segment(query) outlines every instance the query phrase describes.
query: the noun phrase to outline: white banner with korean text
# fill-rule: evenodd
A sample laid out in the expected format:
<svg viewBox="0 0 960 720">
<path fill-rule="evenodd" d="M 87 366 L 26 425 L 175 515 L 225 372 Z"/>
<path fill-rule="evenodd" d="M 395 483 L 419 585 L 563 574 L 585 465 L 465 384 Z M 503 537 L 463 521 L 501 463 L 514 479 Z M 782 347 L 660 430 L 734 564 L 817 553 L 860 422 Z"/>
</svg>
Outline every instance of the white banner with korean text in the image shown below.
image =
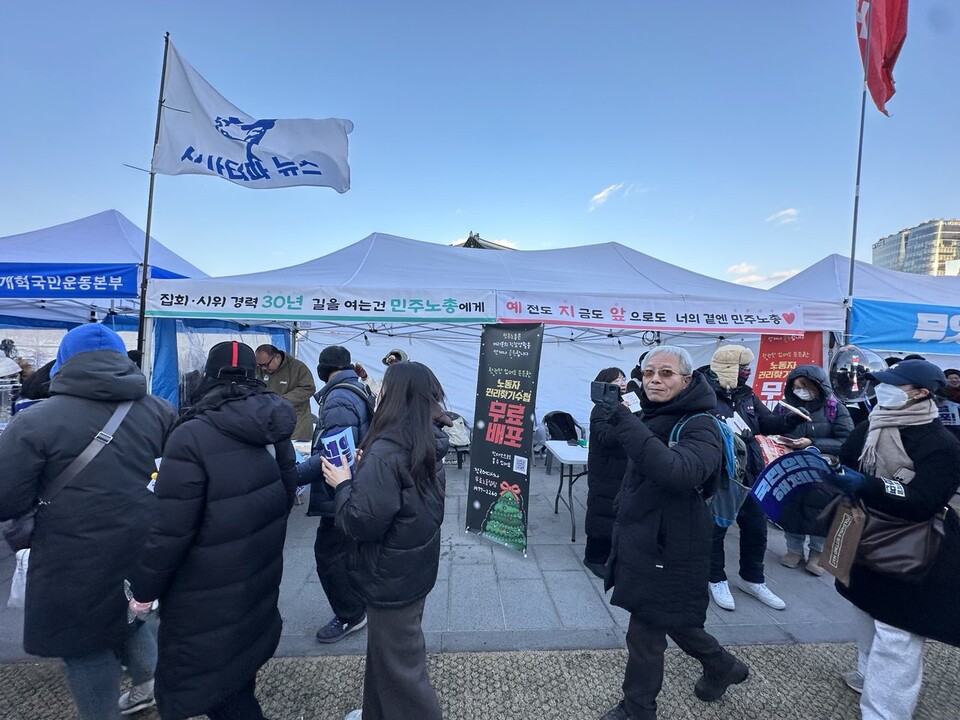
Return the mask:
<svg viewBox="0 0 960 720">
<path fill-rule="evenodd" d="M 495 295 L 494 291 L 451 289 L 386 289 L 294 287 L 287 286 L 227 287 L 223 282 L 194 280 L 149 281 L 146 314 L 153 317 L 255 319 L 311 321 L 452 323 L 490 323 L 495 321 Z"/>
<path fill-rule="evenodd" d="M 497 321 L 501 323 L 539 323 L 612 329 L 719 333 L 773 333 L 781 335 L 802 335 L 804 331 L 802 309 L 799 304 L 779 306 L 776 302 L 769 304 L 686 299 L 681 300 L 632 298 L 625 296 L 583 296 L 542 293 L 497 292 Z"/>
</svg>

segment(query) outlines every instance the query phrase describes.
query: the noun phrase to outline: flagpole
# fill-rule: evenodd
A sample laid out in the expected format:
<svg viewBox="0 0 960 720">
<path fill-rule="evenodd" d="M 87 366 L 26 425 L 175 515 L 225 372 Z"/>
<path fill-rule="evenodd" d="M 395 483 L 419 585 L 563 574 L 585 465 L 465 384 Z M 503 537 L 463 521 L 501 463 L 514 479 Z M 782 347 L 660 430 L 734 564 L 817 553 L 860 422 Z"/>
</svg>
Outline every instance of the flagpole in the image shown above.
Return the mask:
<svg viewBox="0 0 960 720">
<path fill-rule="evenodd" d="M 866 100 L 868 87 L 868 78 L 870 58 L 870 46 L 872 10 L 872 2 L 867 4 L 867 12 L 864 21 L 866 28 L 866 35 L 863 64 L 864 68 L 860 118 L 853 215 L 851 247 L 849 268 L 847 302 L 845 321 L 844 344 L 848 344 L 850 340 L 854 279 L 855 261 L 857 238 L 862 160 Z"/>
<path fill-rule="evenodd" d="M 166 32 L 164 40 L 164 52 L 162 66 L 160 87 L 153 148 L 151 152 L 151 167 L 149 185 L 147 214 L 144 245 L 139 302 L 139 315 L 137 345 L 137 351 L 142 355 L 144 348 L 146 316 L 146 301 L 149 273 L 149 256 L 155 176 L 152 166 L 152 157 L 159 140 L 164 97 L 164 92 L 170 33 Z"/>
</svg>

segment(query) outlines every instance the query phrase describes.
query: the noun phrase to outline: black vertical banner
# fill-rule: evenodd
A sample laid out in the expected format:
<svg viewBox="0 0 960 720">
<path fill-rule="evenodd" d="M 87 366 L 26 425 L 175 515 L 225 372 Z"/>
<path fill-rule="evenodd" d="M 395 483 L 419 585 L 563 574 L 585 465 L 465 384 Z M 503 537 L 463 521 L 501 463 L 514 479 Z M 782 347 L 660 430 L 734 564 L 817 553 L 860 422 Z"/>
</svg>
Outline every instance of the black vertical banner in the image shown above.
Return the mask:
<svg viewBox="0 0 960 720">
<path fill-rule="evenodd" d="M 528 499 L 536 394 L 543 333 L 543 325 L 484 325 L 482 335 L 475 412 L 471 448 L 471 469 L 467 500 L 466 529 L 521 552 L 526 551 Z"/>
</svg>

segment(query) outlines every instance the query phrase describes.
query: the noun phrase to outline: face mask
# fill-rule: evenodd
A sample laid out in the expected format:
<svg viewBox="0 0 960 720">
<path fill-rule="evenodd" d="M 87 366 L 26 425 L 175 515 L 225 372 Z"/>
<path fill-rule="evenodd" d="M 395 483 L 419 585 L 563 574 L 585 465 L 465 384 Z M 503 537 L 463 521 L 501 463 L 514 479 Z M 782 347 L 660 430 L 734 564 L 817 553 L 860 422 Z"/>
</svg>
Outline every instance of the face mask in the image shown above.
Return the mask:
<svg viewBox="0 0 960 720">
<path fill-rule="evenodd" d="M 877 385 L 875 389 L 876 399 L 879 406 L 888 409 L 898 409 L 904 406 L 908 402 L 909 398 L 908 393 L 896 386 L 882 383 Z"/>
<path fill-rule="evenodd" d="M 793 391 L 796 397 L 803 401 L 809 401 L 814 399 L 814 394 L 811 390 L 803 388 L 798 388 Z"/>
</svg>

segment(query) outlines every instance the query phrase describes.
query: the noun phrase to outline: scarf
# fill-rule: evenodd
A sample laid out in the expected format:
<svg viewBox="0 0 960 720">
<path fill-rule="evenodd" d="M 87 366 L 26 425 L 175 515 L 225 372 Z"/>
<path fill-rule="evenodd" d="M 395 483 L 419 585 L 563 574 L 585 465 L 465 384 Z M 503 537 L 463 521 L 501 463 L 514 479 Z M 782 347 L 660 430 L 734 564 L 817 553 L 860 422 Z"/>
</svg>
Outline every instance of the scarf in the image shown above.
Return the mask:
<svg viewBox="0 0 960 720">
<path fill-rule="evenodd" d="M 915 426 L 928 424 L 938 417 L 937 406 L 931 401 L 924 401 L 913 405 L 898 409 L 874 408 L 869 417 L 869 428 L 860 459 L 860 469 L 870 475 L 891 478 L 902 468 L 913 470 L 913 461 L 906 452 L 903 446 L 899 428 L 907 426 Z"/>
</svg>

